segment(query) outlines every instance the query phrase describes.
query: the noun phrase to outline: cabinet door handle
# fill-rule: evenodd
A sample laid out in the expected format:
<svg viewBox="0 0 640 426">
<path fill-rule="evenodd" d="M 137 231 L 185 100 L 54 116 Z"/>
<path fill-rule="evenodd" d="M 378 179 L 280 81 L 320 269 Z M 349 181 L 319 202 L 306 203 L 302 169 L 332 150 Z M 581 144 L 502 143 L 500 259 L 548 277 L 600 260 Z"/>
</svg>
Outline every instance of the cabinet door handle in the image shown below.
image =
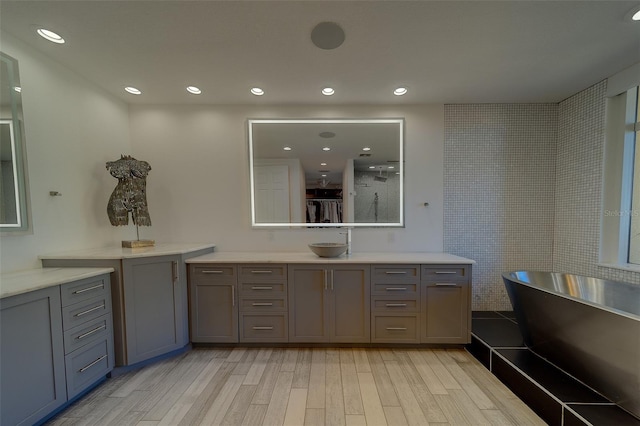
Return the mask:
<svg viewBox="0 0 640 426">
<path fill-rule="evenodd" d="M 253 305 L 251 306 L 273 306 L 273 303 L 271 302 L 255 302 L 251 304 Z"/>
<path fill-rule="evenodd" d="M 435 283 L 435 286 L 448 287 L 454 287 L 458 285 L 459 284 L 453 283 Z"/>
<path fill-rule="evenodd" d="M 387 303 L 386 306 L 389 307 L 405 307 L 408 305 L 405 303 Z"/>
<path fill-rule="evenodd" d="M 457 272 L 455 271 L 435 271 L 435 274 L 440 274 L 438 275 L 447 274 L 457 274 Z"/>
<path fill-rule="evenodd" d="M 87 332 L 77 336 L 76 339 L 79 340 L 83 339 L 99 331 L 106 329 L 106 324 L 105 326 L 104 324 L 100 326 Z"/>
<path fill-rule="evenodd" d="M 323 269 L 323 276 L 324 286 L 324 290 L 327 290 L 328 288 L 327 275 L 327 270 L 325 269 Z"/>
<path fill-rule="evenodd" d="M 393 331 L 405 331 L 408 329 L 405 327 L 386 327 L 386 330 Z"/>
<path fill-rule="evenodd" d="M 102 304 L 94 307 L 82 312 L 80 312 L 74 315 L 74 317 L 78 317 L 83 316 L 94 311 L 99 310 L 105 308 L 105 304 L 104 303 Z"/>
<path fill-rule="evenodd" d="M 232 306 L 235 306 L 235 286 L 233 285 L 229 286 L 231 287 Z"/>
<path fill-rule="evenodd" d="M 393 275 L 402 275 L 408 273 L 405 271 L 387 271 L 384 273 L 388 274 Z"/>
<path fill-rule="evenodd" d="M 253 330 L 273 330 L 273 326 L 252 326 Z"/>
<path fill-rule="evenodd" d="M 179 273 L 178 264 L 177 260 L 172 262 L 173 266 L 173 279 L 174 283 L 178 281 L 179 279 Z"/>
<path fill-rule="evenodd" d="M 221 274 L 224 272 L 221 270 L 202 270 L 201 273 L 206 274 Z"/>
<path fill-rule="evenodd" d="M 251 273 L 256 274 L 271 274 L 274 272 L 271 270 L 252 270 Z"/>
<path fill-rule="evenodd" d="M 331 271 L 330 269 L 331 286 L 331 291 L 335 290 L 334 289 L 334 270 L 332 269 Z"/>
<path fill-rule="evenodd" d="M 252 290 L 271 290 L 274 288 L 271 286 L 252 286 Z"/>
<path fill-rule="evenodd" d="M 104 285 L 103 284 L 100 284 L 93 286 L 78 290 L 74 291 L 73 294 L 81 294 L 85 292 L 97 289 L 103 289 L 104 287 Z"/>
<path fill-rule="evenodd" d="M 107 358 L 107 354 L 105 354 L 89 364 L 79 370 L 80 373 L 82 373 L 88 369 L 99 363 L 101 361 Z"/>
<path fill-rule="evenodd" d="M 408 288 L 394 287 L 388 287 L 387 286 L 386 291 L 406 291 L 407 289 Z"/>
</svg>

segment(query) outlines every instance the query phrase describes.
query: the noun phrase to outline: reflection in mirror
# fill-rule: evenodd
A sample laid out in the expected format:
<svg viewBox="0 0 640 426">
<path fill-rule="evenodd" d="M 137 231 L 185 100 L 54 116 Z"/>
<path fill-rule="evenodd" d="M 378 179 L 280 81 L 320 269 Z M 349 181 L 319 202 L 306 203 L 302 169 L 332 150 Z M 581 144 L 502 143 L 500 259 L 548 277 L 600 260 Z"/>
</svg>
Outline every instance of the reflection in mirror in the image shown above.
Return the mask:
<svg viewBox="0 0 640 426">
<path fill-rule="evenodd" d="M 316 227 L 403 227 L 403 137 L 404 119 L 349 119 L 265 120 L 257 119 L 248 121 L 251 187 L 252 225 L 256 227 L 284 227 L 293 226 Z"/>
<path fill-rule="evenodd" d="M 23 124 L 21 90 L 17 61 L 9 56 L 0 52 L 0 192 L 0 231 L 9 232 L 27 231 L 29 227 L 28 196 L 24 147 Z"/>
</svg>

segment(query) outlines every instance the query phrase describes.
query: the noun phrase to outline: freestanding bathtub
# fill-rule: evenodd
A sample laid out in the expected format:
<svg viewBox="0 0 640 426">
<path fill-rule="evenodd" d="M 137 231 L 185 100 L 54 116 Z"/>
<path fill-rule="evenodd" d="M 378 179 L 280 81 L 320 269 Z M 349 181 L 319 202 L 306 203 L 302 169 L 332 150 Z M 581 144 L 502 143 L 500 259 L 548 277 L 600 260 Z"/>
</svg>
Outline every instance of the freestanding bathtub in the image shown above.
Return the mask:
<svg viewBox="0 0 640 426">
<path fill-rule="evenodd" d="M 568 274 L 532 271 L 514 271 L 502 275 L 520 329 L 526 345 L 534 352 L 564 370 L 640 419 L 640 286 L 631 284 Z"/>
</svg>

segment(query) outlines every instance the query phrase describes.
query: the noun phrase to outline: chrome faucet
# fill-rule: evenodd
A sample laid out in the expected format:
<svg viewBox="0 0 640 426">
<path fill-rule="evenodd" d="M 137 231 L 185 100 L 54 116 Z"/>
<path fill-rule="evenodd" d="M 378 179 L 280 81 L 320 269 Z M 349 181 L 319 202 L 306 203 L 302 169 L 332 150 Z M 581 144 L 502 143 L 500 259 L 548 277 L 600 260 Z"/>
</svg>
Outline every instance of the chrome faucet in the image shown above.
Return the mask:
<svg viewBox="0 0 640 426">
<path fill-rule="evenodd" d="M 347 248 L 346 255 L 350 255 L 352 252 L 351 244 L 352 242 L 352 237 L 351 232 L 352 228 L 348 227 L 346 228 L 346 232 L 342 232 L 339 234 L 344 234 L 346 238 L 345 244 L 346 242 Z"/>
</svg>

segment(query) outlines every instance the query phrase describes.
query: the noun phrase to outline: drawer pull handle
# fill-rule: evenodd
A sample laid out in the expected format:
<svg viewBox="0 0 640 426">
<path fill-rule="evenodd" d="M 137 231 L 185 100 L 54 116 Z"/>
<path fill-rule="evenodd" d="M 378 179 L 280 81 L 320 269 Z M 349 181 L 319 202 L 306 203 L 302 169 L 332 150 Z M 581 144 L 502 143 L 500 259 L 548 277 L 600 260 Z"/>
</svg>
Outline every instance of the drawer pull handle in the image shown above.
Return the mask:
<svg viewBox="0 0 640 426">
<path fill-rule="evenodd" d="M 256 274 L 271 274 L 274 272 L 271 270 L 252 270 L 251 273 Z"/>
<path fill-rule="evenodd" d="M 74 291 L 73 294 L 81 294 L 85 292 L 97 289 L 103 289 L 104 287 L 104 285 L 103 284 L 99 284 L 94 286 L 89 287 L 79 290 Z"/>
<path fill-rule="evenodd" d="M 457 272 L 455 271 L 435 271 L 435 274 L 440 274 L 438 275 L 447 274 L 457 274 Z"/>
<path fill-rule="evenodd" d="M 387 286 L 386 291 L 406 291 L 407 289 L 408 288 L 400 287 L 388 287 Z"/>
<path fill-rule="evenodd" d="M 256 302 L 252 303 L 252 306 L 273 306 L 273 303 L 269 302 Z"/>
<path fill-rule="evenodd" d="M 201 273 L 206 274 L 223 274 L 224 271 L 220 270 L 202 270 Z"/>
<path fill-rule="evenodd" d="M 389 307 L 405 307 L 408 305 L 405 303 L 387 303 L 386 306 Z"/>
<path fill-rule="evenodd" d="M 253 330 L 273 330 L 273 326 L 255 326 L 254 325 Z"/>
<path fill-rule="evenodd" d="M 105 354 L 89 364 L 79 370 L 80 373 L 84 373 L 83 372 L 97 364 L 106 358 L 107 358 L 107 354 Z"/>
<path fill-rule="evenodd" d="M 408 273 L 405 271 L 387 271 L 384 273 L 392 275 L 400 275 Z"/>
<path fill-rule="evenodd" d="M 76 339 L 80 340 L 85 338 L 95 333 L 104 329 L 106 329 L 106 324 L 105 326 L 104 324 L 100 326 L 87 332 L 77 336 Z"/>
<path fill-rule="evenodd" d="M 98 310 L 106 308 L 104 303 L 100 305 L 99 305 L 82 312 L 75 314 L 74 317 L 79 317 L 95 311 Z"/>
<path fill-rule="evenodd" d="M 386 330 L 393 331 L 405 331 L 408 329 L 405 327 L 386 327 Z"/>
<path fill-rule="evenodd" d="M 271 290 L 274 288 L 271 286 L 252 286 L 252 290 Z"/>
<path fill-rule="evenodd" d="M 447 287 L 454 287 L 458 285 L 459 284 L 453 283 L 435 283 L 436 286 Z"/>
</svg>

